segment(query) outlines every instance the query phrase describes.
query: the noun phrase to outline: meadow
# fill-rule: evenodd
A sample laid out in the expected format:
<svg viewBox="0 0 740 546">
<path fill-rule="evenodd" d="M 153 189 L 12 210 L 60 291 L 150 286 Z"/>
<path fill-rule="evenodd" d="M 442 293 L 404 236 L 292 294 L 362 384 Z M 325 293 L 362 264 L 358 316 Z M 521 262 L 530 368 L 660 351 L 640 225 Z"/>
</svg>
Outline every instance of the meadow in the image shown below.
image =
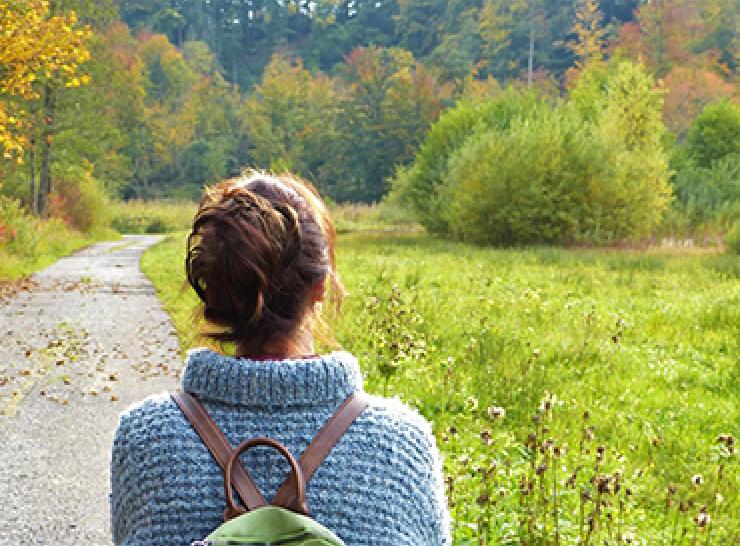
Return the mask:
<svg viewBox="0 0 740 546">
<path fill-rule="evenodd" d="M 485 249 L 431 238 L 421 233 L 391 234 L 348 233 L 338 239 L 338 266 L 347 290 L 340 314 L 325 303 L 323 311 L 339 345 L 359 356 L 369 392 L 400 397 L 431 420 L 445 461 L 446 485 L 454 526 L 454 545 L 705 545 L 735 545 L 740 538 L 737 460 L 734 443 L 739 431 L 740 260 L 703 251 L 687 254 L 541 248 L 518 250 Z M 153 280 L 186 348 L 203 343 L 193 326 L 194 295 L 183 286 L 183 234 L 174 234 L 143 256 L 143 270 Z"/>
</svg>

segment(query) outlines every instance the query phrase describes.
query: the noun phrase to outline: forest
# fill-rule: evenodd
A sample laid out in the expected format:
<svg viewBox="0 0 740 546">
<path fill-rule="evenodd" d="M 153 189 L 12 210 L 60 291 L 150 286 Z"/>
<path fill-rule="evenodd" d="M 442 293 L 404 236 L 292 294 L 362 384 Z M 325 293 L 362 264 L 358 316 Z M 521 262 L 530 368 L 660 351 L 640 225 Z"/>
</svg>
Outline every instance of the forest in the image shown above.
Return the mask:
<svg viewBox="0 0 740 546">
<path fill-rule="evenodd" d="M 406 203 L 426 226 L 458 237 L 502 243 L 525 242 L 609 241 L 644 236 L 662 224 L 730 226 L 738 210 L 738 141 L 736 4 L 730 0 L 601 1 L 481 0 L 318 1 L 246 0 L 2 0 L 0 139 L 4 152 L 0 170 L 3 192 L 39 215 L 55 215 L 88 227 L 70 202 L 98 199 L 196 199 L 204 186 L 249 168 L 294 172 L 311 181 L 327 197 L 338 202 L 378 202 L 389 195 Z M 436 155 L 431 128 L 465 116 L 458 110 L 494 103 L 507 110 L 525 108 L 529 121 L 558 132 L 557 124 L 591 125 L 591 131 L 576 138 L 604 141 L 594 156 L 616 158 L 636 143 L 616 142 L 617 133 L 647 135 L 639 151 L 650 158 L 650 168 L 632 153 L 642 172 L 623 172 L 604 185 L 623 188 L 624 213 L 616 225 L 607 225 L 592 211 L 579 211 L 544 231 L 503 226 L 492 239 L 473 232 L 487 230 L 462 203 L 434 213 L 458 218 L 451 223 L 428 218 L 428 208 L 446 197 L 430 192 L 437 182 L 418 176 L 426 153 Z M 533 145 L 545 151 L 550 144 L 533 134 L 531 143 L 521 143 L 524 164 Z M 458 159 L 456 173 L 436 171 L 454 187 L 465 169 Z M 513 138 L 508 122 L 493 121 L 500 137 Z M 444 145 L 458 147 L 472 127 L 461 125 L 458 140 Z M 511 163 L 510 170 L 527 178 L 540 176 Z M 646 193 L 653 197 L 639 210 L 627 210 Z M 532 202 L 542 221 L 551 215 L 546 206 Z M 567 183 L 575 188 L 590 182 L 577 175 Z M 598 119 L 604 106 L 609 103 L 613 119 Z M 607 88 L 633 84 L 618 97 Z M 562 162 L 579 163 L 560 147 Z M 623 180 L 642 179 L 634 189 Z M 632 110 L 620 122 L 618 111 Z"/>
</svg>

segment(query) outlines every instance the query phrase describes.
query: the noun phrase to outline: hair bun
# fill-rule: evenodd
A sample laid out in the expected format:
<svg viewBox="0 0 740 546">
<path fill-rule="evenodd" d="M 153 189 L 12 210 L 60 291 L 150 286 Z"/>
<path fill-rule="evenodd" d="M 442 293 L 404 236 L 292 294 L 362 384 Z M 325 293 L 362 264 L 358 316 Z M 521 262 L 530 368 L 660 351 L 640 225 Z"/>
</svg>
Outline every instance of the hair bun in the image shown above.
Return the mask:
<svg viewBox="0 0 740 546">
<path fill-rule="evenodd" d="M 222 329 L 208 334 L 217 340 L 234 341 L 252 346 L 259 352 L 267 340 L 274 338 L 287 339 L 302 322 L 310 301 L 309 295 L 313 286 L 328 277 L 337 285 L 333 269 L 333 229 L 322 202 L 307 186 L 292 180 L 283 182 L 263 175 L 257 175 L 250 178 L 226 181 L 206 190 L 187 241 L 186 271 L 188 280 L 203 303 L 205 319 Z M 331 228 L 331 239 L 327 239 L 327 225 Z"/>
</svg>

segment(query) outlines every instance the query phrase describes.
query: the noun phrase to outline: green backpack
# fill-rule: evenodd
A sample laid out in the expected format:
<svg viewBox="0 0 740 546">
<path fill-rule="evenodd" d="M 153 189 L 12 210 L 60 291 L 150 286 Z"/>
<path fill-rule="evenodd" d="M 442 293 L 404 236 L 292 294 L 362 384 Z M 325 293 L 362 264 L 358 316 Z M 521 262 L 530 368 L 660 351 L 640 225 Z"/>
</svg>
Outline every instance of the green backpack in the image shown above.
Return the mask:
<svg viewBox="0 0 740 546">
<path fill-rule="evenodd" d="M 172 397 L 210 451 L 216 461 L 223 470 L 226 501 L 225 522 L 208 535 L 205 539 L 193 542 L 190 546 L 345 546 L 341 539 L 311 518 L 306 501 L 306 483 L 352 423 L 367 406 L 367 402 L 360 393 L 353 394 L 345 401 L 319 432 L 297 462 L 285 445 L 273 439 L 260 437 L 244 441 L 234 449 L 197 398 L 189 393 L 177 392 Z M 239 455 L 255 446 L 267 446 L 276 449 L 289 461 L 292 471 L 278 490 L 270 505 L 265 500 L 250 475 L 238 459 Z M 242 499 L 243 505 L 234 503 L 232 484 Z"/>
</svg>

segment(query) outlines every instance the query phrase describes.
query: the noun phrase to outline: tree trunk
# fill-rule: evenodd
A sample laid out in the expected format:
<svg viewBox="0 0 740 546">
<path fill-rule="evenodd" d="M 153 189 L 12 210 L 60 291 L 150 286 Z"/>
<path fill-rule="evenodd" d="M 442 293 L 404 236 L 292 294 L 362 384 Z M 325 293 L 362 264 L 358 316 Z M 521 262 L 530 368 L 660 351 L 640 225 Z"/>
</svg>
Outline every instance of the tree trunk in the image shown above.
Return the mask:
<svg viewBox="0 0 740 546">
<path fill-rule="evenodd" d="M 32 136 L 30 143 L 29 156 L 29 205 L 32 213 L 38 215 L 38 206 L 36 189 L 35 170 L 35 137 Z"/>
<path fill-rule="evenodd" d="M 43 107 L 43 125 L 41 143 L 41 165 L 39 182 L 38 201 L 39 214 L 43 217 L 48 217 L 48 201 L 52 190 L 51 177 L 52 141 L 54 117 L 54 89 L 49 82 L 44 86 Z"/>
<path fill-rule="evenodd" d="M 36 184 L 36 107 L 34 102 L 31 106 L 31 119 L 29 135 L 29 158 L 28 162 L 29 170 L 29 206 L 32 213 L 36 215 L 39 215 L 38 206 Z"/>
<path fill-rule="evenodd" d="M 533 66 L 534 44 L 534 9 L 533 0 L 528 1 L 529 21 L 529 49 L 528 58 L 527 81 L 528 87 L 531 87 L 533 82 Z"/>
</svg>

